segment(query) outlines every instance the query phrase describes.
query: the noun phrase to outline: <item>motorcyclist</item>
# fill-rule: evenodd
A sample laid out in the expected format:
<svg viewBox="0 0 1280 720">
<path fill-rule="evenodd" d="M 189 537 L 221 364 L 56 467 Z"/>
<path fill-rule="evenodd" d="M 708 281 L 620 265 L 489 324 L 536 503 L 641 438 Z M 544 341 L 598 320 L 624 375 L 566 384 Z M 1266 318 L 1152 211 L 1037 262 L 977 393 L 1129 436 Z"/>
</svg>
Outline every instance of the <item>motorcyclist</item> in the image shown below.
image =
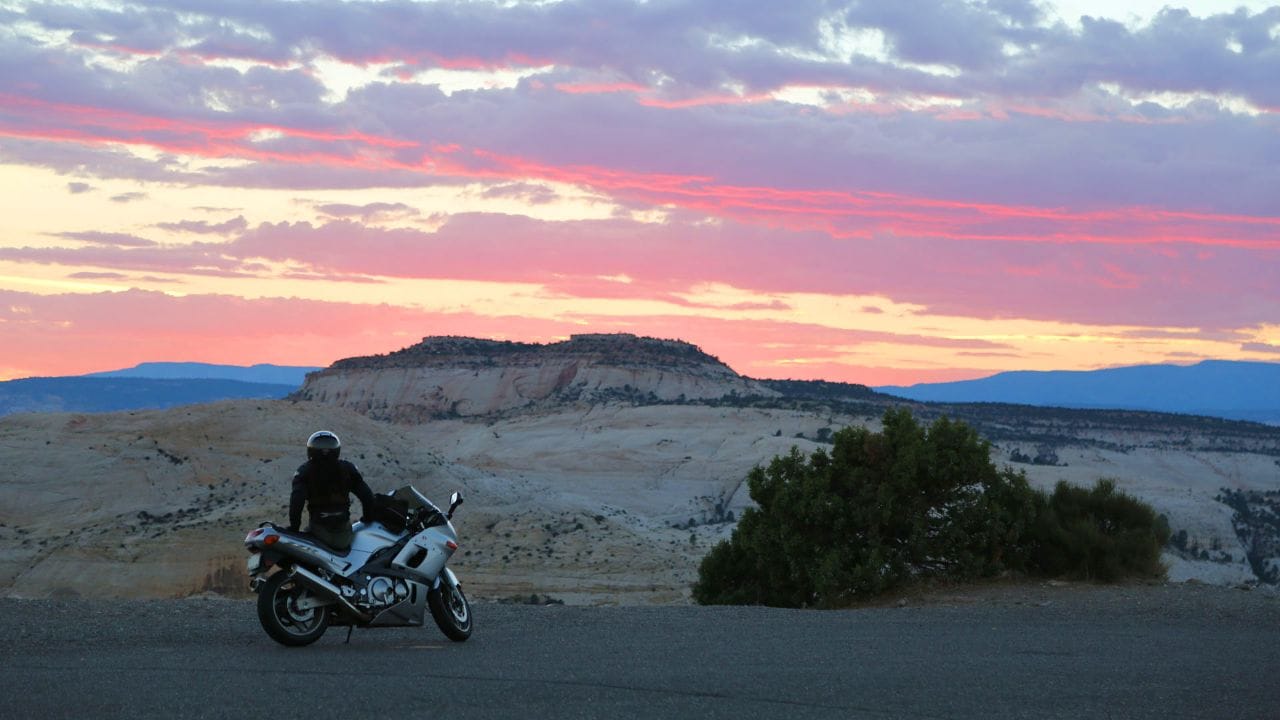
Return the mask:
<svg viewBox="0 0 1280 720">
<path fill-rule="evenodd" d="M 351 526 L 349 494 L 354 493 L 361 503 L 363 515 L 373 510 L 373 493 L 356 466 L 351 462 L 339 459 L 342 444 L 336 434 L 323 430 L 312 433 L 307 442 L 308 460 L 298 468 L 293 478 L 289 512 L 289 530 L 298 531 L 304 504 L 308 507 L 310 522 L 307 531 L 335 550 L 344 551 L 350 548 L 354 535 Z"/>
</svg>

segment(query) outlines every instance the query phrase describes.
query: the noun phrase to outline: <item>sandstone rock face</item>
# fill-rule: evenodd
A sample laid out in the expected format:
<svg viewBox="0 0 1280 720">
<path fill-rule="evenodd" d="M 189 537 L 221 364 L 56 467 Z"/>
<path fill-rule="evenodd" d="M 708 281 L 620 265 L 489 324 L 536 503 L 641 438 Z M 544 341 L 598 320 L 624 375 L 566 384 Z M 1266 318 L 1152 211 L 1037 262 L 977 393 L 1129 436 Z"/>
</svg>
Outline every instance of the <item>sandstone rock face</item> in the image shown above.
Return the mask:
<svg viewBox="0 0 1280 720">
<path fill-rule="evenodd" d="M 615 400 L 672 403 L 737 396 L 777 397 L 777 392 L 739 375 L 715 358 L 686 343 L 624 335 L 575 335 L 568 341 L 547 345 L 490 341 L 449 337 L 424 339 L 422 343 L 385 356 L 347 359 L 309 376 L 294 398 L 336 404 L 380 420 L 414 424 L 442 418 L 500 415 L 507 412 L 578 403 L 591 404 Z"/>
</svg>

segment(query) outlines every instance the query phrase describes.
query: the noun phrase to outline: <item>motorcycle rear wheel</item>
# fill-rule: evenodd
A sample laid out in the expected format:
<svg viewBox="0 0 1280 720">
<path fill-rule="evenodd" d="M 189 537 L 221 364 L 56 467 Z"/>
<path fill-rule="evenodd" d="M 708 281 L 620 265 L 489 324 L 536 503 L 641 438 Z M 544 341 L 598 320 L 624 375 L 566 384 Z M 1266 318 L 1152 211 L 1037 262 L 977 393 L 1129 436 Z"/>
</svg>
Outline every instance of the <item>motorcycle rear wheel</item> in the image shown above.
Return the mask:
<svg viewBox="0 0 1280 720">
<path fill-rule="evenodd" d="M 318 640 L 325 632 L 329 624 L 330 615 L 328 606 L 300 608 L 299 601 L 313 597 L 312 591 L 283 571 L 270 576 L 259 589 L 257 607 L 259 620 L 263 628 L 271 638 L 286 646 L 305 646 Z"/>
<path fill-rule="evenodd" d="M 467 640 L 471 634 L 473 625 L 470 606 L 460 587 L 446 583 L 441 584 L 439 588 L 429 592 L 427 600 L 434 620 L 442 632 L 453 641 L 460 642 Z"/>
</svg>

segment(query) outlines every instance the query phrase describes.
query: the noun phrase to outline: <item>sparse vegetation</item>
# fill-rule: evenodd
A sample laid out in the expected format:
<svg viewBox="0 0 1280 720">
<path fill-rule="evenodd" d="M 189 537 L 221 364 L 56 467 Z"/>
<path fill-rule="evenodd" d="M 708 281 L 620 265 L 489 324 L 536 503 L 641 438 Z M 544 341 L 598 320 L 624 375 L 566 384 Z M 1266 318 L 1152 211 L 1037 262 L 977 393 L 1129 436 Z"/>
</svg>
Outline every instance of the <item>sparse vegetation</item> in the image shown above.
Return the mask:
<svg viewBox="0 0 1280 720">
<path fill-rule="evenodd" d="M 1091 490 L 1060 484 L 1051 496 L 1030 488 L 1022 472 L 998 470 L 990 460 L 990 445 L 965 423 L 940 418 L 924 429 L 906 409 L 889 409 L 883 416 L 883 433 L 852 426 L 833 433 L 831 449 L 819 449 L 806 458 L 797 448 L 750 473 L 747 484 L 757 507 L 745 510 L 731 538 L 715 546 L 703 561 L 692 595 L 703 604 L 762 604 L 778 606 L 838 606 L 927 578 L 972 579 L 1008 570 L 1102 580 L 1163 574 L 1159 553 L 1168 538 L 1168 528 L 1148 506 L 1116 490 L 1113 482 L 1101 481 Z"/>
<path fill-rule="evenodd" d="M 1276 558 L 1280 557 L 1280 491 L 1248 491 L 1223 488 L 1216 499 L 1234 509 L 1232 524 L 1245 550 L 1246 558 L 1251 568 L 1260 581 L 1273 585 L 1280 583 L 1280 563 Z"/>
<path fill-rule="evenodd" d="M 1055 466 L 1066 463 L 1060 463 L 1058 455 L 1054 447 L 1047 445 L 1042 445 L 1036 449 L 1036 454 L 1033 456 L 1019 449 L 1014 449 L 1010 454 L 1010 462 L 1026 464 Z"/>
</svg>

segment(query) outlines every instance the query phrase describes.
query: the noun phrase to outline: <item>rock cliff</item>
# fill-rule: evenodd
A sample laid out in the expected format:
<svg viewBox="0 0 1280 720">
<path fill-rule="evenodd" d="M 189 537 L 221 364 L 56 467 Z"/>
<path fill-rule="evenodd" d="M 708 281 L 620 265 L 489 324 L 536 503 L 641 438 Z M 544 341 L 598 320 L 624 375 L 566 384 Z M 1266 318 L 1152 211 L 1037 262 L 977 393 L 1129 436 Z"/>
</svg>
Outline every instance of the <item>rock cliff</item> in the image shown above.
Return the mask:
<svg viewBox="0 0 1280 720">
<path fill-rule="evenodd" d="M 756 381 L 743 378 L 718 359 L 685 342 L 641 337 L 628 334 L 573 335 L 568 341 L 544 345 L 454 337 L 427 337 L 420 343 L 390 354 L 340 360 L 327 369 L 308 375 L 305 384 L 292 398 L 335 404 L 381 420 L 413 424 L 441 418 L 498 415 L 516 410 L 608 401 L 674 402 L 714 399 L 730 396 L 776 397 L 781 394 Z"/>
</svg>

